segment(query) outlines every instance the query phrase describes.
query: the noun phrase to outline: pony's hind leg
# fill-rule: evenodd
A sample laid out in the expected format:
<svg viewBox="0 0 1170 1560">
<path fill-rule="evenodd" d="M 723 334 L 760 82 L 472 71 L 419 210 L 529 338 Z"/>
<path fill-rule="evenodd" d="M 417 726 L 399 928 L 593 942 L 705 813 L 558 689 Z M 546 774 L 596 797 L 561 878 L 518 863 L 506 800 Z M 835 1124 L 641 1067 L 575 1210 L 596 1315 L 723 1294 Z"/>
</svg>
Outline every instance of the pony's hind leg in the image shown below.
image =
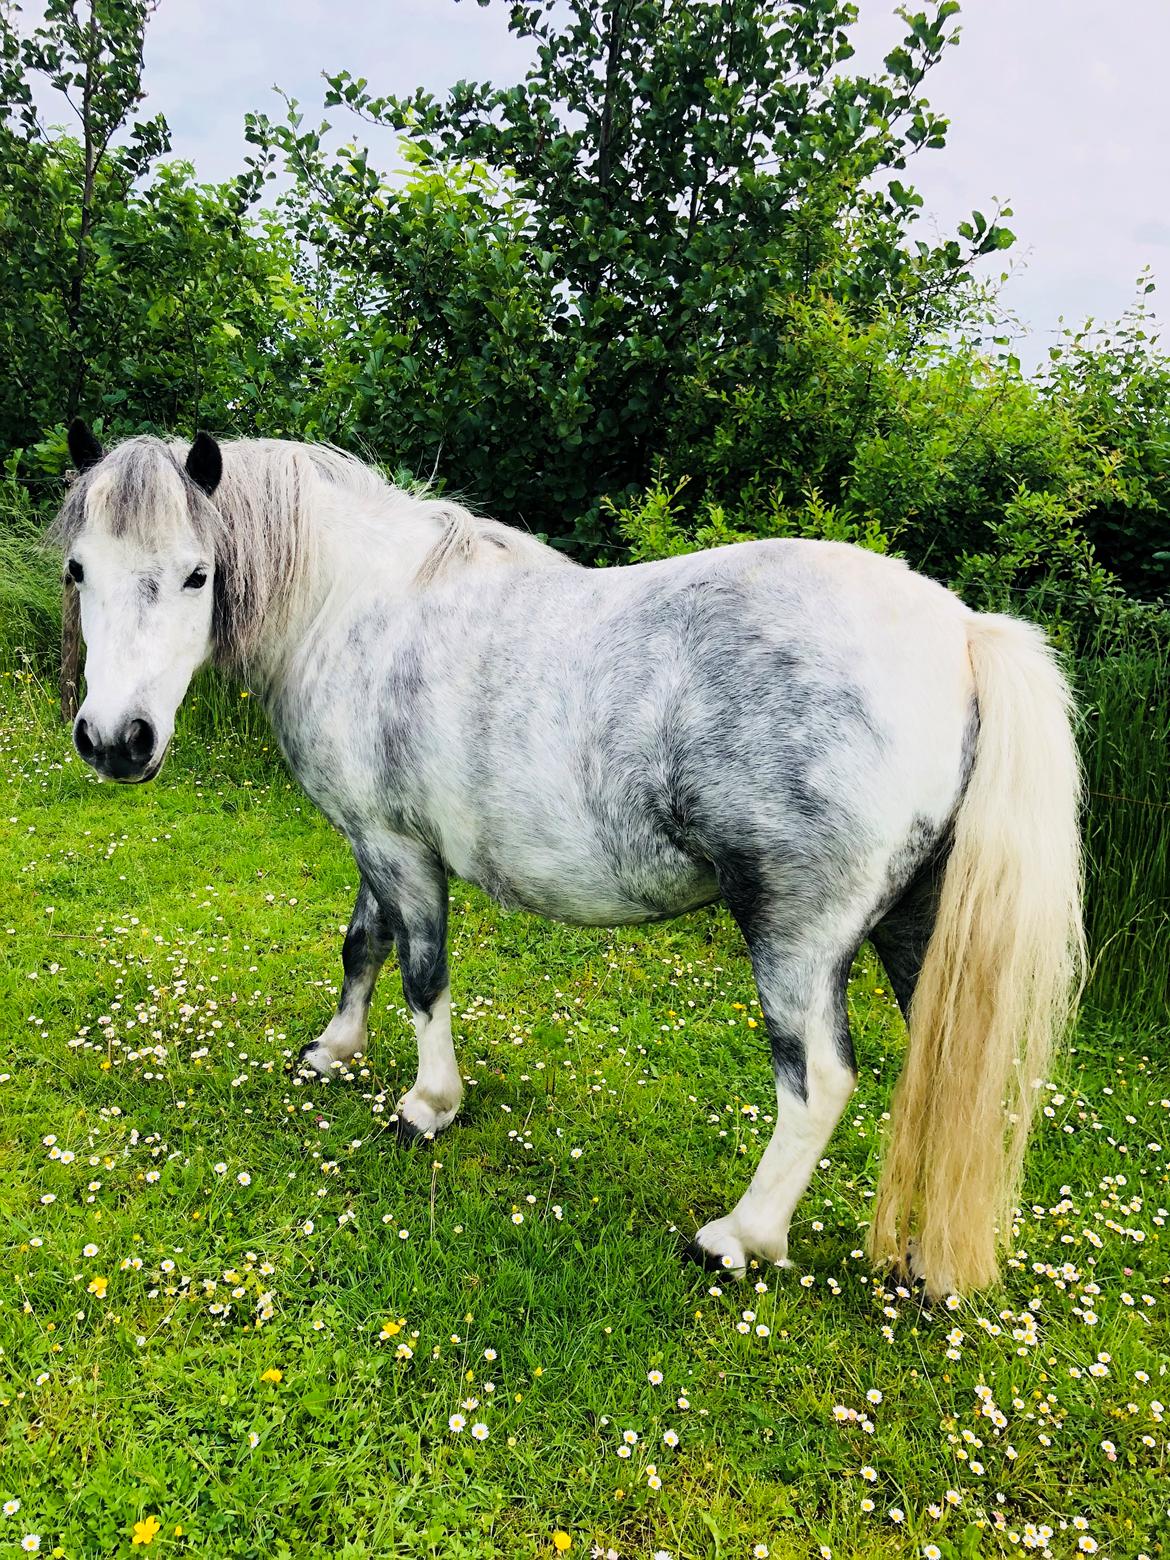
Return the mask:
<svg viewBox="0 0 1170 1560">
<path fill-rule="evenodd" d="M 730 1213 L 701 1227 L 694 1239 L 690 1253 L 706 1264 L 741 1277 L 751 1256 L 786 1265 L 790 1220 L 855 1085 L 856 1067 L 846 1018 L 845 989 L 852 953 L 841 941 L 833 953 L 804 934 L 801 948 L 791 949 L 756 924 L 745 927 L 771 1048 L 777 1096 L 776 1126 L 747 1191 Z"/>
<path fill-rule="evenodd" d="M 869 938 L 882 963 L 904 1019 L 908 1019 L 910 1006 L 934 928 L 947 856 L 945 850 L 936 853 L 922 866 L 899 899 L 870 931 Z"/>
<path fill-rule="evenodd" d="M 394 943 L 393 933 L 371 888 L 363 876 L 342 948 L 343 983 L 336 1011 L 322 1034 L 301 1051 L 300 1062 L 325 1076 L 365 1048 L 368 1013 L 378 973 Z"/>
</svg>

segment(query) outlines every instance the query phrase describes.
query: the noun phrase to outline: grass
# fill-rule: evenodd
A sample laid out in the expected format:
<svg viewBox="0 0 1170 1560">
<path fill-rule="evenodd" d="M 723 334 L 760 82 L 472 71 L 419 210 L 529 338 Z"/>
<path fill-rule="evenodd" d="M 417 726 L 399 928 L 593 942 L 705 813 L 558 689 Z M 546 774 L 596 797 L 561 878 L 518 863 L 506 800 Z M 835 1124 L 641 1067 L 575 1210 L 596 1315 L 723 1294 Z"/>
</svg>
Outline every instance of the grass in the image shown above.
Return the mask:
<svg viewBox="0 0 1170 1560">
<path fill-rule="evenodd" d="M 1079 695 L 1085 723 L 1083 746 L 1087 795 L 1087 835 L 1090 870 L 1087 900 L 1089 937 L 1094 959 L 1093 990 L 1096 1002 L 1115 1011 L 1170 1012 L 1170 963 L 1165 954 L 1170 941 L 1170 649 L 1123 645 L 1081 664 Z"/>
<path fill-rule="evenodd" d="M 161 781 L 139 790 L 101 786 L 71 755 L 47 694 L 26 674 L 7 674 L 0 697 L 4 960 L 0 970 L 0 1296 L 0 1503 L 0 1556 L 38 1534 L 43 1554 L 289 1557 L 519 1557 L 552 1555 L 559 1531 L 579 1554 L 696 1557 L 870 1557 L 1100 1552 L 1118 1559 L 1167 1551 L 1167 1171 L 1166 1028 L 1089 1024 L 1048 1093 L 1003 1289 L 935 1313 L 871 1275 L 859 1253 L 902 1028 L 874 963 L 860 962 L 849 992 L 862 1082 L 793 1227 L 794 1271 L 761 1270 L 722 1289 L 678 1258 L 684 1236 L 739 1196 L 770 1128 L 772 1094 L 748 971 L 731 924 L 716 912 L 650 930 L 579 931 L 497 912 L 476 891 L 453 885 L 451 933 L 459 1052 L 469 1086 L 462 1121 L 430 1150 L 398 1149 L 386 1119 L 411 1077 L 413 1042 L 393 969 L 376 994 L 371 1057 L 351 1083 L 294 1084 L 285 1062 L 329 1017 L 356 874 L 345 848 L 271 760 L 261 721 L 185 727 Z"/>
</svg>

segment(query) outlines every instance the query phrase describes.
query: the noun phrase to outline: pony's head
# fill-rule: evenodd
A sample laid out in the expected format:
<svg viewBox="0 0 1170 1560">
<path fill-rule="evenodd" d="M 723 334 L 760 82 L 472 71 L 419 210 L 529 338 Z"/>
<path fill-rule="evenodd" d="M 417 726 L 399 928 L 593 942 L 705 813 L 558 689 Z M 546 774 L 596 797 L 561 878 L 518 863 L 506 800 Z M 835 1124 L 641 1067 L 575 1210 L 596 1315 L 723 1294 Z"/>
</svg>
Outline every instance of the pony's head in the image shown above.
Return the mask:
<svg viewBox="0 0 1170 1560">
<path fill-rule="evenodd" d="M 130 439 L 106 455 L 84 422 L 75 421 L 69 429 L 69 451 L 79 475 L 53 528 L 63 549 L 66 576 L 77 588 L 85 647 L 86 695 L 74 725 L 74 742 L 81 757 L 104 777 L 130 783 L 151 780 L 159 770 L 173 732 L 176 713 L 194 673 L 213 653 L 216 540 L 222 522 L 211 500 L 222 475 L 222 455 L 214 439 L 200 432 L 184 458 L 182 450 L 150 436 Z"/>
</svg>

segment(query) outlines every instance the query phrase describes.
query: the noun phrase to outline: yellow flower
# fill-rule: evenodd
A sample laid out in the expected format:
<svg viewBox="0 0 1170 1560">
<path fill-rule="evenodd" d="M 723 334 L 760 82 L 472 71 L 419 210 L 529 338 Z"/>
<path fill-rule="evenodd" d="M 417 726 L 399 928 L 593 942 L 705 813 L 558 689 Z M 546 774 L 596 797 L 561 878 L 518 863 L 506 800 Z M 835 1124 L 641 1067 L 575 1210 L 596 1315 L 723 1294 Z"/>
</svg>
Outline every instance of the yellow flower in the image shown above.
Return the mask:
<svg viewBox="0 0 1170 1560">
<path fill-rule="evenodd" d="M 152 1543 L 161 1526 L 159 1521 L 155 1516 L 151 1515 L 134 1524 L 132 1532 L 132 1545 L 148 1545 Z"/>
<path fill-rule="evenodd" d="M 283 1371 L 278 1368 L 271 1367 L 262 1372 L 260 1380 L 277 1384 L 281 1382 L 283 1378 Z"/>
<path fill-rule="evenodd" d="M 568 1551 L 572 1546 L 572 1540 L 569 1534 L 562 1530 L 558 1530 L 553 1533 L 552 1538 L 553 1545 L 556 1551 L 560 1553 Z"/>
<path fill-rule="evenodd" d="M 383 1324 L 381 1336 L 385 1338 L 396 1336 L 402 1330 L 400 1322 L 392 1320 L 388 1320 Z"/>
<path fill-rule="evenodd" d="M 179 1537 L 185 1536 L 185 1531 L 181 1523 L 175 1525 L 173 1532 L 174 1532 L 174 1536 Z"/>
<path fill-rule="evenodd" d="M 87 1287 L 87 1292 L 91 1293 L 99 1299 L 104 1299 L 107 1291 L 109 1281 L 107 1277 L 101 1276 L 95 1276 L 91 1281 Z"/>
</svg>

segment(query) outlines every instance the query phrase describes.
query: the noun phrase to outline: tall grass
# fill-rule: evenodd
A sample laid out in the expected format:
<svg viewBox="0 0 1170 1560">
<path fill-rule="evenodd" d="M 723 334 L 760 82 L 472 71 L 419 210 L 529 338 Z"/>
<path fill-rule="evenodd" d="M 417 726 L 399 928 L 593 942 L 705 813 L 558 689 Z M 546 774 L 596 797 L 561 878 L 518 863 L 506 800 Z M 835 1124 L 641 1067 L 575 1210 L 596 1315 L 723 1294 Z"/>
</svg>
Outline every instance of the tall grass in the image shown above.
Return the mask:
<svg viewBox="0 0 1170 1560">
<path fill-rule="evenodd" d="M 43 523 L 30 505 L 22 489 L 12 480 L 0 480 L 0 658 L 9 663 L 24 656 L 40 664 L 40 670 L 55 673 L 53 659 L 59 649 L 61 613 L 61 567 L 59 557 L 43 544 Z"/>
<path fill-rule="evenodd" d="M 1078 681 L 1084 720 L 1082 743 L 1087 798 L 1086 834 L 1088 857 L 1087 916 L 1092 961 L 1088 997 L 1094 1005 L 1114 1011 L 1132 1010 L 1170 1022 L 1170 646 L 1147 640 L 1141 644 L 1100 647 L 1078 665 Z"/>
</svg>

